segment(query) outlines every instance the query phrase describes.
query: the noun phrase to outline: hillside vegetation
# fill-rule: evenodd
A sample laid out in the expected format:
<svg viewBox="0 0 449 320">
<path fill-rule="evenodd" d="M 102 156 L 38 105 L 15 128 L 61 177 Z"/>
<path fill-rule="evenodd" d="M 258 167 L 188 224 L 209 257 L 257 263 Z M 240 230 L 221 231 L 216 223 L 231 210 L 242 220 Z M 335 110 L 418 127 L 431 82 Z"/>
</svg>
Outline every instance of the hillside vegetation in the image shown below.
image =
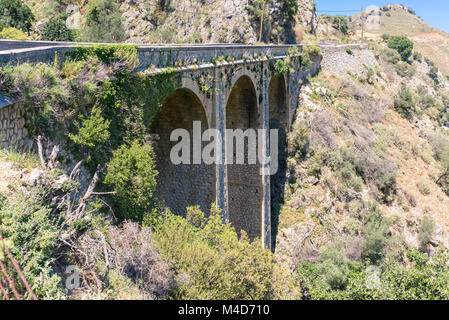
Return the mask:
<svg viewBox="0 0 449 320">
<path fill-rule="evenodd" d="M 214 1 L 194 0 L 93 0 L 70 3 L 62 0 L 1 0 L 0 5 L 5 4 L 8 10 L 2 10 L 3 16 L 0 21 L 5 27 L 13 27 L 26 33 L 30 39 L 61 41 L 109 42 L 148 43 L 252 43 L 260 42 L 287 43 L 295 42 L 297 37 L 302 38 L 309 33 L 313 33 L 316 27 L 316 14 L 313 0 L 296 0 L 290 1 L 268 0 L 218 0 Z M 9 34 L 2 37 L 19 39 L 18 35 Z M 260 35 L 261 19 L 263 20 L 262 32 Z M 23 21 L 20 25 L 12 20 Z"/>
<path fill-rule="evenodd" d="M 321 73 L 304 85 L 300 95 L 301 102 L 295 122 L 289 135 L 290 155 L 288 163 L 284 200 L 279 204 L 278 233 L 276 239 L 276 254 L 297 277 L 304 299 L 427 299 L 447 297 L 447 232 L 449 225 L 447 210 L 449 202 L 446 173 L 447 136 L 448 82 L 439 72 L 432 75 L 432 63 L 423 58 L 415 60 L 406 58 L 413 52 L 406 53 L 410 42 L 393 39 L 389 44 L 372 42 L 369 50 L 347 50 L 343 52 L 324 54 Z"/>
<path fill-rule="evenodd" d="M 365 36 L 369 39 L 379 39 L 384 35 L 404 35 L 410 38 L 415 44 L 415 50 L 423 55 L 432 59 L 435 63 L 445 74 L 449 74 L 449 34 L 438 29 L 430 25 L 417 16 L 413 9 L 400 5 L 387 5 L 376 11 L 369 11 L 365 12 L 366 19 Z M 351 26 L 356 36 L 360 37 L 361 23 L 361 18 L 360 13 L 350 17 L 351 22 Z M 378 21 L 372 18 L 379 15 L 380 24 L 370 25 L 370 21 Z"/>
</svg>

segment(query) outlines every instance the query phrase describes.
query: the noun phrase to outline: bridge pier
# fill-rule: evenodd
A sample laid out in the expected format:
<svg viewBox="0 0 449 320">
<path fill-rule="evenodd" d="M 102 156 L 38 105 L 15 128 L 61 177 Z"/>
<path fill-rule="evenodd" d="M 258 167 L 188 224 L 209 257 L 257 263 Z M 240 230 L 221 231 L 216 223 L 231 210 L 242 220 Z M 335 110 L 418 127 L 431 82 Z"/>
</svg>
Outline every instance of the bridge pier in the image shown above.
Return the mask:
<svg viewBox="0 0 449 320">
<path fill-rule="evenodd" d="M 218 129 L 219 135 L 219 139 L 216 141 L 217 145 L 216 150 L 218 150 L 218 163 L 216 166 L 216 204 L 222 209 L 223 221 L 229 221 L 228 193 L 227 180 L 226 151 L 226 142 L 225 137 L 226 119 L 225 86 L 222 72 L 219 68 L 215 68 L 214 73 L 214 78 L 215 84 L 212 98 L 213 112 L 213 120 L 215 121 L 214 128 Z"/>
</svg>

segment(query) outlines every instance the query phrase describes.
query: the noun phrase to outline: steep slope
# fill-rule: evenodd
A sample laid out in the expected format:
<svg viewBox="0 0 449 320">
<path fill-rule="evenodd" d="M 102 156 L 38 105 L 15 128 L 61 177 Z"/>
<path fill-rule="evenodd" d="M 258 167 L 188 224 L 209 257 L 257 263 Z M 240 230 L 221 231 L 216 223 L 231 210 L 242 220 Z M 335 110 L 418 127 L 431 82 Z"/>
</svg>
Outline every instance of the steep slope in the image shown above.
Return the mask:
<svg viewBox="0 0 449 320">
<path fill-rule="evenodd" d="M 262 32 L 262 41 L 276 43 L 294 42 L 315 31 L 317 21 L 314 0 L 299 0 L 289 1 L 271 0 L 265 1 L 255 0 L 186 0 L 172 1 L 150 0 L 89 0 L 75 2 L 81 16 L 81 29 L 77 31 L 80 40 L 83 40 L 83 34 L 88 18 L 90 8 L 96 5 L 100 8 L 103 2 L 109 8 L 116 6 L 122 20 L 121 24 L 125 35 L 127 43 L 246 43 L 250 44 L 259 41 L 261 15 L 264 11 L 264 18 Z M 35 25 L 36 37 L 39 38 L 42 27 L 48 21 L 60 18 L 60 14 L 65 12 L 70 4 L 63 0 L 51 1 L 24 1 L 32 8 L 37 20 Z"/>
<path fill-rule="evenodd" d="M 449 82 L 439 73 L 437 83 L 428 76 L 431 66 L 424 61 L 413 61 L 408 74 L 400 72 L 405 63 L 393 64 L 386 62 L 391 51 L 383 45 L 372 45 L 370 49 L 325 53 L 320 74 L 302 87 L 300 94 L 300 104 L 289 140 L 290 152 L 284 202 L 280 206 L 276 251 L 279 258 L 287 263 L 292 272 L 297 272 L 309 281 L 311 277 L 303 270 L 313 270 L 318 276 L 323 273 L 333 291 L 314 291 L 312 298 L 338 298 L 347 288 L 346 284 L 354 289 L 354 283 L 347 284 L 346 263 L 369 263 L 379 265 L 407 261 L 405 249 L 420 248 L 432 255 L 437 247 L 448 247 L 449 220 L 447 216 L 449 197 L 441 178 L 445 168 L 441 160 L 439 145 L 449 143 L 444 118 L 448 111 Z M 303 295 L 311 293 L 303 288 Z M 335 277 L 342 281 L 334 284 Z"/>
<path fill-rule="evenodd" d="M 430 25 L 417 16 L 413 10 L 402 5 L 388 5 L 378 9 L 374 9 L 365 11 L 366 20 L 365 27 L 365 37 L 368 39 L 380 39 L 382 35 L 405 35 L 414 41 L 417 51 L 427 57 L 431 58 L 435 63 L 444 73 L 449 74 L 449 34 L 446 33 Z M 351 27 L 354 31 L 356 38 L 360 38 L 361 30 L 361 15 L 360 13 L 350 17 Z"/>
</svg>

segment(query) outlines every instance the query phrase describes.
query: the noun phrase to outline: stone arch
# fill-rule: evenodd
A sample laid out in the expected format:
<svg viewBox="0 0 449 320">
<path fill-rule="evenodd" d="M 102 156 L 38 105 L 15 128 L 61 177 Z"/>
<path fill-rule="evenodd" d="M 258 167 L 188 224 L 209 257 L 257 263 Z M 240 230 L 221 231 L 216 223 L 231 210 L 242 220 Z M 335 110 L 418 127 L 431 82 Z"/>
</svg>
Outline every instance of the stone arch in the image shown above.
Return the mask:
<svg viewBox="0 0 449 320">
<path fill-rule="evenodd" d="M 215 165 L 197 164 L 193 164 L 193 121 L 201 121 L 201 133 L 208 129 L 208 122 L 204 107 L 197 95 L 189 89 L 182 88 L 175 91 L 166 98 L 154 120 L 151 128 L 151 132 L 157 135 L 158 140 L 155 148 L 157 169 L 159 173 L 157 180 L 156 194 L 173 213 L 184 216 L 188 206 L 199 205 L 204 212 L 208 213 L 212 202 L 215 202 Z M 173 164 L 170 158 L 170 154 L 171 150 L 179 141 L 170 142 L 170 135 L 174 129 L 185 129 L 189 132 L 190 138 L 190 164 Z"/>
<path fill-rule="evenodd" d="M 228 101 L 232 90 L 231 89 L 235 88 L 237 82 L 241 80 L 243 76 L 244 77 L 247 78 L 253 85 L 254 90 L 255 88 L 256 95 L 260 93 L 257 86 L 257 82 L 255 73 L 242 66 L 233 71 L 229 70 L 227 72 L 232 73 L 232 77 L 229 80 L 229 87 L 227 91 L 227 95 Z"/>
<path fill-rule="evenodd" d="M 247 232 L 250 238 L 261 237 L 262 231 L 263 181 L 259 171 L 261 165 L 257 164 L 248 164 L 247 158 L 248 154 L 248 142 L 245 140 L 245 164 L 236 164 L 236 149 L 233 150 L 233 164 L 227 164 L 228 198 L 228 213 L 231 224 L 239 231 L 243 230 Z M 244 131 L 248 129 L 253 129 L 257 130 L 260 126 L 258 107 L 258 103 L 256 89 L 252 80 L 249 76 L 243 74 L 235 83 L 230 93 L 226 106 L 226 129 L 240 129 Z"/>
<path fill-rule="evenodd" d="M 274 76 L 270 79 L 268 91 L 269 109 L 269 125 L 270 129 L 278 129 L 278 170 L 276 174 L 270 177 L 271 222 L 272 222 L 272 247 L 274 250 L 278 226 L 278 219 L 281 202 L 284 197 L 284 189 L 287 165 L 288 148 L 287 143 L 287 132 L 289 125 L 289 115 L 288 98 L 286 85 L 286 81 L 284 75 Z"/>
<path fill-rule="evenodd" d="M 270 128 L 273 122 L 274 126 L 276 121 L 281 125 L 286 128 L 288 127 L 289 119 L 288 96 L 287 97 L 286 80 L 283 74 L 279 76 L 274 76 L 270 79 L 268 95 L 269 99 L 269 114 Z"/>
</svg>

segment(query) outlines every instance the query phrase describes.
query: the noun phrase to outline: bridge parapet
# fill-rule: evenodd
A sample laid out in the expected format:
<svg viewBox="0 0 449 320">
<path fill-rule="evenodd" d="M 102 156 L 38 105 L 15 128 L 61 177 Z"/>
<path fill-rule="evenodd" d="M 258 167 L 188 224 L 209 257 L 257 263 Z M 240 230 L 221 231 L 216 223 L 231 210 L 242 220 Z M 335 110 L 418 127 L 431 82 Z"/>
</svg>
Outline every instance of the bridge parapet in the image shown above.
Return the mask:
<svg viewBox="0 0 449 320">
<path fill-rule="evenodd" d="M 209 63 L 220 57 L 230 60 L 240 60 L 244 57 L 258 57 L 262 56 L 277 57 L 285 56 L 293 47 L 297 47 L 298 51 L 302 51 L 302 45 L 260 45 L 256 46 L 233 44 L 209 44 L 205 45 L 138 45 L 138 52 L 140 63 L 140 68 L 146 68 L 150 66 L 161 67 L 171 67 L 176 62 L 189 64 L 196 60 L 199 63 Z M 46 42 L 34 41 L 22 41 L 0 40 L 0 65 L 21 63 L 28 62 L 52 62 L 56 54 L 63 61 L 67 53 L 74 50 L 77 46 L 84 45 L 93 45 L 89 43 Z"/>
</svg>

